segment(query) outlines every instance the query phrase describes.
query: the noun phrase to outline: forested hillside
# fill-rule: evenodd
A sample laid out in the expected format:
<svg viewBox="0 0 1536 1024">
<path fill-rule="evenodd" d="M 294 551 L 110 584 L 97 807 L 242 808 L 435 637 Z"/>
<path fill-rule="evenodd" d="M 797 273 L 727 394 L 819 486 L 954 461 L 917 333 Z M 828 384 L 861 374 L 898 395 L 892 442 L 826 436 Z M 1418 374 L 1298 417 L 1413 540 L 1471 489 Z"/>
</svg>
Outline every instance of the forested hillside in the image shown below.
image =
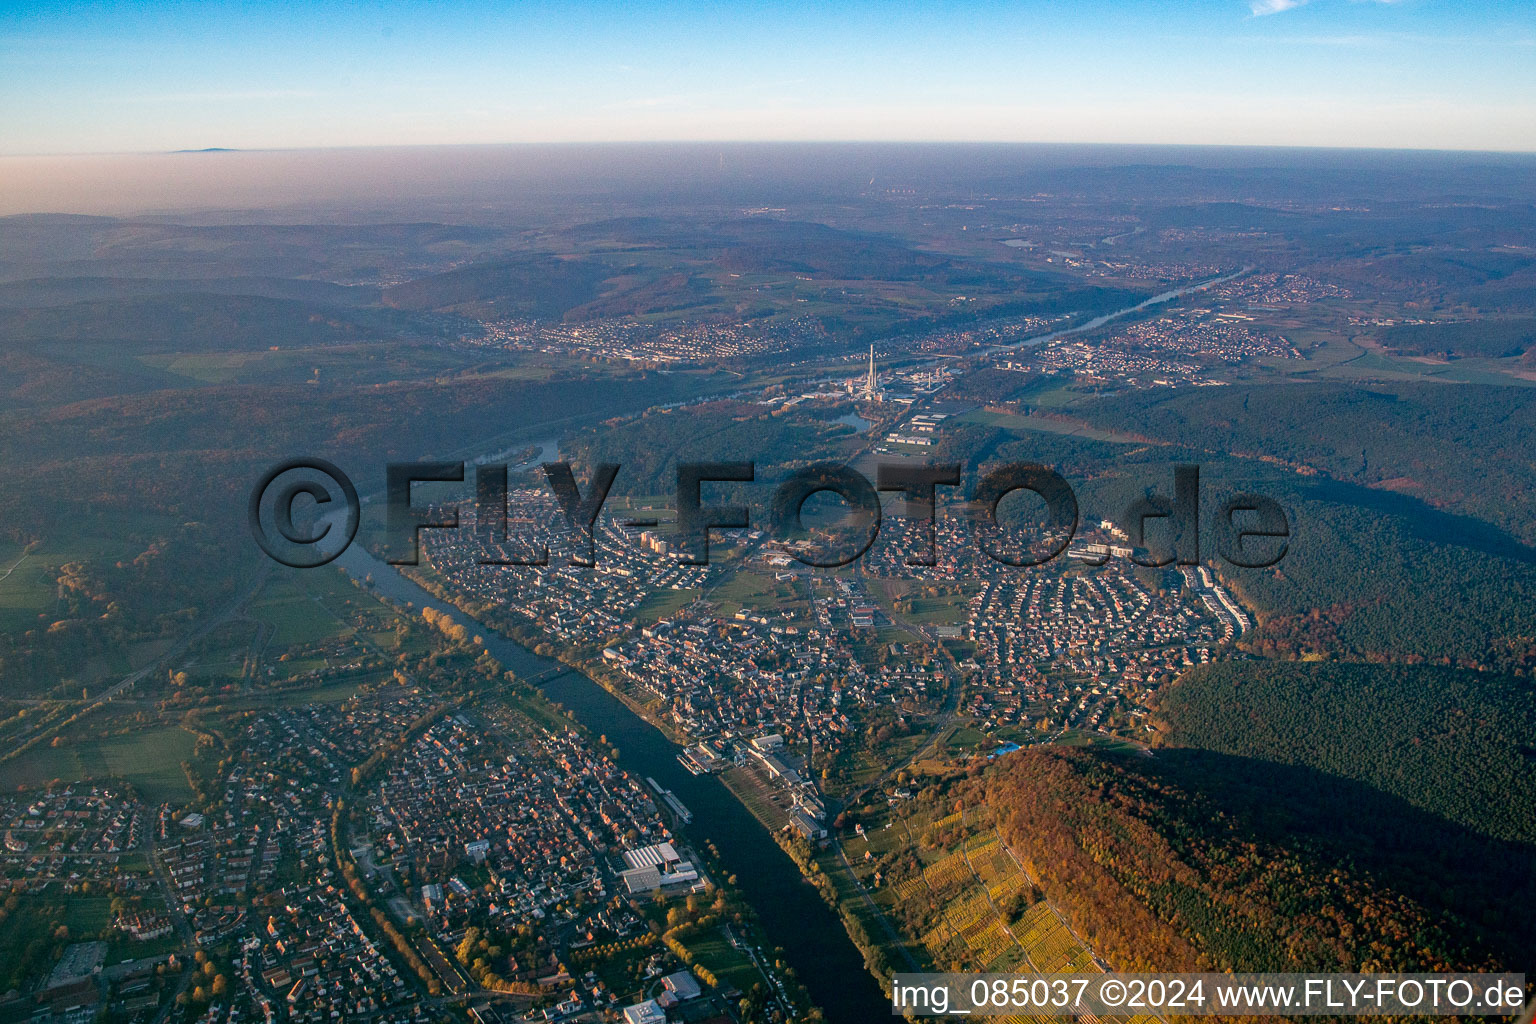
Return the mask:
<svg viewBox="0 0 1536 1024">
<path fill-rule="evenodd" d="M 1159 751 L 1154 757 L 1116 756 L 1062 747 L 1023 750 L 984 775 L 972 799 L 983 800 L 997 813 L 1003 835 L 1083 938 L 1115 968 L 1129 970 L 1444 970 L 1494 967 L 1530 969 L 1536 936 L 1523 909 L 1536 899 L 1536 850 L 1485 838 L 1358 784 L 1312 771 L 1202 751 Z"/>
<path fill-rule="evenodd" d="M 1187 673 L 1162 701 L 1160 714 L 1165 743 L 1307 767 L 1361 782 L 1474 830 L 1501 838 L 1536 843 L 1536 692 L 1528 682 L 1493 675 L 1424 666 L 1254 662 L 1201 665 Z"/>
<path fill-rule="evenodd" d="M 122 346 L 136 352 L 219 352 L 309 347 L 348 341 L 409 337 L 439 337 L 450 334 L 444 325 L 402 311 L 326 305 L 308 300 L 271 298 L 263 295 L 195 293 L 104 299 L 28 309 L 0 310 L 0 345 L 7 349 L 44 344 L 53 352 L 68 352 L 94 345 Z"/>
<path fill-rule="evenodd" d="M 1365 387 L 1326 383 L 1273 385 L 1171 392 L 1155 390 L 1126 394 L 1091 407 L 1091 419 L 1107 426 L 1187 447 L 1208 455 L 1236 454 L 1277 463 L 1340 481 L 1403 493 L 1437 508 L 1484 518 L 1526 544 L 1536 542 L 1536 520 L 1529 515 L 1527 498 L 1536 483 L 1536 470 L 1524 455 L 1536 442 L 1536 391 L 1527 388 L 1473 384 L 1402 384 Z"/>
<path fill-rule="evenodd" d="M 1389 349 L 1406 354 L 1445 358 L 1474 357 L 1500 358 L 1523 355 L 1536 345 L 1536 321 L 1528 317 L 1503 320 L 1450 321 L 1440 323 L 1399 325 L 1383 331 L 1380 341 Z"/>
<path fill-rule="evenodd" d="M 652 409 L 642 416 L 615 425 L 587 430 L 562 446 L 562 451 L 584 466 L 613 461 L 624 466 L 614 485 L 614 494 L 649 495 L 672 495 L 677 486 L 676 469 L 678 462 L 753 461 L 758 484 L 775 481 L 791 466 L 821 459 L 835 459 L 842 449 L 839 442 L 853 435 L 851 427 L 811 416 L 768 414 L 760 406 L 721 400 L 692 407 Z M 770 492 L 762 486 L 753 492 L 759 500 Z M 726 493 L 726 484 L 710 485 Z"/>
<path fill-rule="evenodd" d="M 1364 487 L 1321 481 L 1310 483 L 1285 482 L 1260 489 L 1286 504 L 1294 532 L 1283 561 L 1263 571 L 1223 570 L 1247 606 L 1256 610 L 1261 628 L 1244 643 L 1263 655 L 1288 659 L 1322 655 L 1357 660 L 1439 664 L 1528 674 L 1536 660 L 1536 568 L 1528 551 L 1482 521 L 1437 511 L 1416 500 Z"/>
</svg>

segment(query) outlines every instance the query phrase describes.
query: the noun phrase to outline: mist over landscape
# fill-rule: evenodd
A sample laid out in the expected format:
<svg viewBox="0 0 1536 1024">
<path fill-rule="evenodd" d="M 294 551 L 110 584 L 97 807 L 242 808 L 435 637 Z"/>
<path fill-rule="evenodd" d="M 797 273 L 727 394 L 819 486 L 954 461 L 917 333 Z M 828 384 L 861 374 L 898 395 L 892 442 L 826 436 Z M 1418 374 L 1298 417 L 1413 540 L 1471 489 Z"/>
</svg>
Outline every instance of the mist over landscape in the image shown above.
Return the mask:
<svg viewBox="0 0 1536 1024">
<path fill-rule="evenodd" d="M 481 220 L 513 215 L 536 220 L 550 199 L 642 204 L 653 202 L 735 203 L 817 197 L 850 200 L 872 188 L 931 187 L 956 197 L 1005 185 L 1013 192 L 1028 184 L 1085 189 L 1107 184 L 1105 172 L 1116 168 L 1142 192 L 1172 197 L 1193 187 L 1231 192 L 1233 198 L 1256 186 L 1277 186 L 1300 171 L 1329 184 L 1341 199 L 1413 194 L 1426 198 L 1448 188 L 1461 197 L 1522 195 L 1532 185 L 1532 160 L 1524 154 L 1124 145 L 896 144 L 876 143 L 637 143 L 383 147 L 319 150 L 214 150 L 74 156 L 0 157 L 0 212 L 245 218 L 261 224 L 289 212 L 322 221 L 410 214 Z M 1221 171 L 1248 173 L 1222 180 Z"/>
</svg>

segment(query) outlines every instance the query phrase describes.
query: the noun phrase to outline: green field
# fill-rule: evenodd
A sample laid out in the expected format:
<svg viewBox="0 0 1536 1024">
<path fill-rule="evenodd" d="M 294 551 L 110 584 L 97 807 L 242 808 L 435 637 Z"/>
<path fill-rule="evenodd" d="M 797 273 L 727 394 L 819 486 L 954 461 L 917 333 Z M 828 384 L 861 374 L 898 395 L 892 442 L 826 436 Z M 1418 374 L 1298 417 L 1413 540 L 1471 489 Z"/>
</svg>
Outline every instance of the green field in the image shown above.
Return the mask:
<svg viewBox="0 0 1536 1024">
<path fill-rule="evenodd" d="M 93 536 L 83 536 L 23 547 L 10 542 L 0 542 L 0 630 L 15 632 L 47 627 L 55 618 L 58 607 L 58 580 L 64 565 L 72 562 L 111 561 L 130 554 L 121 542 Z"/>
<path fill-rule="evenodd" d="M 119 560 L 131 559 L 141 552 L 133 543 L 118 536 L 86 532 L 70 536 L 55 537 L 26 549 L 10 541 L 0 541 L 0 630 L 15 632 L 44 627 L 53 621 L 58 610 L 58 580 L 65 565 L 71 563 L 109 565 Z M 162 517 L 146 515 L 134 523 L 145 528 L 165 528 L 171 525 Z"/>
<path fill-rule="evenodd" d="M 751 963 L 744 954 L 733 948 L 721 932 L 715 931 L 688 940 L 685 944 L 694 955 L 697 964 L 713 973 L 723 989 L 733 987 L 744 992 L 750 991 L 753 985 L 762 982 L 762 975 Z"/>
<path fill-rule="evenodd" d="M 969 598 L 963 594 L 949 596 L 935 597 L 912 597 L 911 602 L 911 610 L 902 613 L 902 617 L 911 622 L 923 625 L 945 625 L 960 624 L 968 620 L 968 606 Z"/>
<path fill-rule="evenodd" d="M 1091 747 L 1108 751 L 1123 753 L 1138 753 L 1144 750 L 1144 747 L 1128 740 L 1099 734 L 1073 730 L 1068 732 L 1057 741 L 1064 746 Z"/>
<path fill-rule="evenodd" d="M 212 677 L 236 680 L 241 678 L 246 667 L 249 653 L 261 627 L 252 621 L 235 619 L 221 624 L 200 640 L 189 650 L 186 665 L 187 671 Z"/>
<path fill-rule="evenodd" d="M 806 606 L 794 583 L 790 581 L 778 581 L 764 573 L 744 569 L 736 572 L 708 593 L 709 598 L 718 604 L 722 613 L 729 615 L 739 610 L 768 615 L 802 614 Z"/>
<path fill-rule="evenodd" d="M 267 623 L 275 629 L 270 645 L 278 649 L 318 642 L 348 634 L 352 630 L 339 622 L 305 593 L 288 591 L 282 584 L 269 587 L 266 597 L 251 604 L 248 613 L 250 617 Z"/>
<path fill-rule="evenodd" d="M 382 680 L 388 673 L 372 672 L 360 672 L 354 677 L 310 687 L 287 687 L 262 695 L 261 699 L 247 702 L 251 707 L 278 706 L 294 706 L 314 704 L 335 704 L 350 699 L 365 683 Z M 244 706 L 235 701 L 230 706 Z M 258 686 L 257 694 L 263 693 Z"/>
<path fill-rule="evenodd" d="M 112 917 L 110 905 L 111 897 L 104 895 L 83 895 L 78 893 L 69 895 L 63 904 L 64 910 L 64 923 L 69 929 L 72 937 L 95 937 L 110 926 Z"/>
<path fill-rule="evenodd" d="M 195 741 L 194 735 L 177 726 L 161 726 L 103 739 L 68 739 L 59 747 L 45 746 L 36 748 L 0 767 L 0 783 L 10 788 L 45 784 L 54 779 L 71 782 L 117 776 L 133 784 L 148 803 L 179 802 L 190 798 L 192 794 L 180 765 L 191 757 Z"/>
<path fill-rule="evenodd" d="M 876 629 L 876 637 L 881 644 L 911 644 L 921 642 L 921 638 L 902 628 L 893 626 L 883 626 Z"/>
<path fill-rule="evenodd" d="M 20 632 L 38 627 L 40 621 L 38 617 L 54 602 L 56 566 L 39 551 L 25 553 L 21 547 L 10 543 L 0 544 L 0 605 L 0 628 L 8 632 Z"/>
<path fill-rule="evenodd" d="M 652 623 L 672 615 L 694 600 L 699 594 L 698 588 L 687 588 L 682 590 L 666 589 L 658 589 L 646 597 L 634 612 L 635 620 L 644 623 Z"/>
<path fill-rule="evenodd" d="M 969 726 L 958 726 L 947 730 L 940 740 L 939 747 L 947 752 L 967 753 L 972 752 L 989 743 L 989 736 Z"/>
</svg>

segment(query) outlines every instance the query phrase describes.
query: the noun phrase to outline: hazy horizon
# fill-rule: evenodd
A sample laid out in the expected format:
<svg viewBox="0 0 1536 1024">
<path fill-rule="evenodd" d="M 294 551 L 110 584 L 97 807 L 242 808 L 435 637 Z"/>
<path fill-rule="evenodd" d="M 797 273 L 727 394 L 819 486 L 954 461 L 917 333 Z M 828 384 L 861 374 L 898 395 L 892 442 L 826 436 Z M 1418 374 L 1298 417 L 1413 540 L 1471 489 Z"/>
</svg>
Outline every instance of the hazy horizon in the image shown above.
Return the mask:
<svg viewBox="0 0 1536 1024">
<path fill-rule="evenodd" d="M 694 190 L 700 201 L 730 206 L 770 201 L 781 192 L 809 188 L 837 197 L 912 185 L 978 192 L 1033 182 L 1050 191 L 1073 187 L 1075 174 L 1096 168 L 1135 168 L 1155 186 L 1159 176 L 1179 176 L 1168 188 L 1182 187 L 1186 175 L 1240 168 L 1280 172 L 1290 167 L 1332 172 L 1361 199 L 1413 190 L 1418 170 L 1455 167 L 1462 188 L 1476 191 L 1482 181 L 1502 195 L 1514 180 L 1536 187 L 1536 154 L 1353 148 L 1138 145 L 1120 144 L 854 142 L 668 143 L 619 142 L 326 148 L 0 158 L 0 216 L 27 214 L 168 216 L 305 212 L 327 205 L 326 218 L 440 217 L 471 203 L 484 217 L 534 208 L 552 196 L 610 205 L 613 213 L 683 187 Z"/>
</svg>

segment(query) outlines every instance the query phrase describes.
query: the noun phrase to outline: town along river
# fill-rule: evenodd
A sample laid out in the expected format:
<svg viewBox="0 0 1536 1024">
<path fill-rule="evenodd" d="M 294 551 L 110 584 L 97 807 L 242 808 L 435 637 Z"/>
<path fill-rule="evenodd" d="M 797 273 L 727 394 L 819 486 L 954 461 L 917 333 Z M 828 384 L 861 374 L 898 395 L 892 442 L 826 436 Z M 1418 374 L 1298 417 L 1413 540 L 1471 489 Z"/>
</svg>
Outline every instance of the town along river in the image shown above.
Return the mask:
<svg viewBox="0 0 1536 1024">
<path fill-rule="evenodd" d="M 535 680 L 549 698 L 562 704 L 580 723 L 618 748 L 620 765 L 673 791 L 695 817 L 686 830 L 693 839 L 713 841 L 727 870 L 736 876 L 739 889 L 754 907 L 771 942 L 785 950 L 785 959 L 830 1022 L 851 1024 L 888 1018 L 891 1008 L 840 921 L 765 829 L 715 776 L 690 774 L 677 762 L 678 746 L 586 675 L 533 652 L 468 617 L 354 544 L 335 563 L 359 581 L 370 580 L 376 594 L 443 612 L 484 638 L 485 647 L 504 667 L 524 679 Z"/>
</svg>

